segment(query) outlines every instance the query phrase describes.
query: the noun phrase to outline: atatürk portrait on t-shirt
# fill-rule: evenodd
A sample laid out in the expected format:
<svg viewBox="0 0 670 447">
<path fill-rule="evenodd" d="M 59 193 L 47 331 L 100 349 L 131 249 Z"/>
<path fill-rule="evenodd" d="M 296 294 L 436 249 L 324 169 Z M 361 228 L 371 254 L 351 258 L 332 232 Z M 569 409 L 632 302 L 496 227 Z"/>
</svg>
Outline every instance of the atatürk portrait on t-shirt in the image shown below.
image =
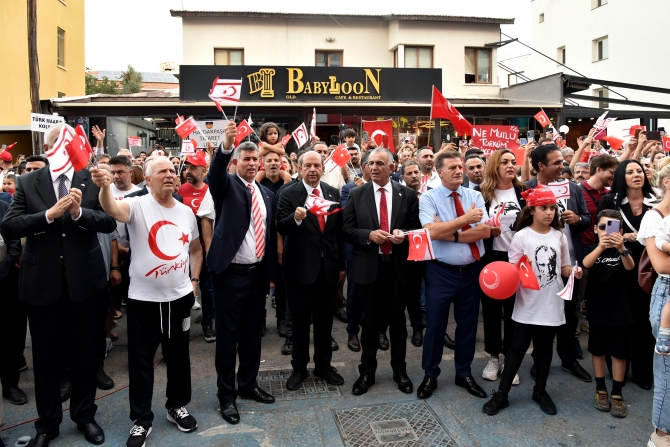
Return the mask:
<svg viewBox="0 0 670 447">
<path fill-rule="evenodd" d="M 540 245 L 535 251 L 535 261 L 539 274 L 538 279 L 542 288 L 549 286 L 556 280 L 557 276 L 556 270 L 557 264 L 557 254 L 554 248 Z"/>
</svg>

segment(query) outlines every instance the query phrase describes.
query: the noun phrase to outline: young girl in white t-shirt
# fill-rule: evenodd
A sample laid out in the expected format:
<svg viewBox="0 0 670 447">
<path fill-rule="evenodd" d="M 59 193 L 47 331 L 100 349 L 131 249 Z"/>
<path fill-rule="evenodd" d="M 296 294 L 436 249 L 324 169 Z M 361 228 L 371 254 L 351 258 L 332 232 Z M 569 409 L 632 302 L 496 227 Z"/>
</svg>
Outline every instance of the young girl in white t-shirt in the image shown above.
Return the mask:
<svg viewBox="0 0 670 447">
<path fill-rule="evenodd" d="M 561 229 L 555 195 L 549 188 L 539 187 L 522 192 L 527 206 L 522 210 L 509 250 L 509 261 L 515 265 L 526 254 L 540 285 L 540 290 L 528 289 L 520 286 L 517 292 L 512 319 L 515 323 L 513 341 L 507 356 L 498 391 L 494 393 L 492 397 L 483 407 L 483 413 L 493 416 L 509 405 L 508 396 L 515 375 L 518 371 L 524 356 L 532 340 L 534 348 L 534 358 L 537 372 L 532 398 L 539 404 L 542 411 L 550 415 L 556 414 L 556 407 L 545 389 L 553 352 L 553 341 L 558 326 L 565 324 L 564 301 L 558 294 L 564 287 L 562 277 L 569 277 L 572 271 L 567 240 Z M 581 278 L 582 274 L 581 268 L 575 267 L 575 278 Z"/>
</svg>

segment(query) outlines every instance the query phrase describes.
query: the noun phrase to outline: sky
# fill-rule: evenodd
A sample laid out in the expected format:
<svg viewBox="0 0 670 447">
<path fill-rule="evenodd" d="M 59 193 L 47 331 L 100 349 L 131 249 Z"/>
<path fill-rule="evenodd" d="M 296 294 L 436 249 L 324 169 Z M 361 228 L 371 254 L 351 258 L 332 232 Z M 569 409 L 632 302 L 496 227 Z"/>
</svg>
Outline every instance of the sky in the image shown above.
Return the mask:
<svg viewBox="0 0 670 447">
<path fill-rule="evenodd" d="M 219 0 L 114 0 L 86 0 L 85 7 L 86 24 L 85 33 L 85 66 L 93 70 L 125 70 L 130 63 L 138 71 L 159 72 L 161 62 L 182 62 L 182 44 L 181 17 L 171 17 L 170 10 L 220 10 L 224 4 L 227 11 L 247 11 L 346 14 L 422 14 L 514 18 L 515 25 L 501 25 L 502 32 L 515 37 L 526 43 L 531 43 L 530 0 L 435 0 L 422 2 L 427 8 L 420 10 L 411 10 L 413 3 L 405 0 L 340 0 L 333 2 L 294 0 L 256 0 L 252 2 L 230 2 Z M 529 50 L 514 42 L 498 50 L 498 60 L 528 54 Z"/>
</svg>

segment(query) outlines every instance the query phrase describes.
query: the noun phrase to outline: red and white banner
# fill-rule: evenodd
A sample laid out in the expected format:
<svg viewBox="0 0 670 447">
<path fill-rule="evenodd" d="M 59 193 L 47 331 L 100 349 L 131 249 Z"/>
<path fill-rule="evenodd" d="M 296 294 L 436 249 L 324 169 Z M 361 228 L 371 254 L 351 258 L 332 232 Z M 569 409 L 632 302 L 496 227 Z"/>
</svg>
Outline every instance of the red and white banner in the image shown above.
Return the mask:
<svg viewBox="0 0 670 447">
<path fill-rule="evenodd" d="M 557 199 L 566 199 L 570 198 L 570 190 L 569 186 L 570 182 L 569 180 L 563 180 L 565 181 L 555 182 L 550 183 L 546 186 L 551 189 Z"/>
<path fill-rule="evenodd" d="M 315 137 L 316 135 L 316 113 L 315 108 L 313 108 L 313 112 L 311 124 L 310 129 L 310 137 Z"/>
<path fill-rule="evenodd" d="M 90 145 L 80 124 L 75 130 L 75 135 L 72 135 L 66 126 L 62 127 L 57 140 L 52 148 L 45 153 L 48 159 L 54 173 L 62 173 L 66 172 L 71 168 L 78 171 L 87 167 L 90 155 L 92 153 Z"/>
<path fill-rule="evenodd" d="M 296 130 L 292 132 L 292 136 L 295 140 L 299 149 L 300 148 L 309 141 L 307 130 L 304 121 Z"/>
<path fill-rule="evenodd" d="M 331 172 L 338 168 L 344 167 L 349 161 L 351 157 L 345 145 L 341 145 L 332 151 L 328 158 L 324 161 L 324 168 L 327 172 Z"/>
<path fill-rule="evenodd" d="M 182 143 L 181 151 L 181 155 L 191 155 L 196 153 L 197 142 L 196 141 L 191 139 L 192 140 L 183 140 Z"/>
<path fill-rule="evenodd" d="M 368 132 L 369 136 L 377 145 L 377 146 L 384 147 L 395 153 L 395 150 L 393 142 L 393 121 L 389 119 L 390 120 L 368 121 L 362 121 L 362 128 L 364 132 Z"/>
<path fill-rule="evenodd" d="M 472 126 L 458 111 L 441 93 L 435 86 L 433 86 L 430 119 L 441 118 L 448 119 L 460 136 L 472 135 Z"/>
<path fill-rule="evenodd" d="M 305 208 L 310 212 L 315 215 L 320 216 L 325 216 L 330 215 L 342 210 L 339 202 L 331 201 L 326 200 L 321 197 L 314 194 L 309 194 L 307 200 L 305 203 Z M 331 211 L 328 210 L 333 206 L 336 206 L 337 208 Z"/>
<path fill-rule="evenodd" d="M 428 229 L 420 229 L 407 232 L 406 233 L 409 243 L 408 261 L 419 261 L 434 260 L 435 258 L 432 246 L 432 243 Z"/>
<path fill-rule="evenodd" d="M 245 138 L 253 132 L 250 125 L 246 120 L 242 120 L 237 127 L 237 134 L 234 145 L 238 146 L 243 140 Z"/>
<path fill-rule="evenodd" d="M 505 209 L 505 202 L 501 202 L 503 203 L 499 204 L 499 208 L 495 215 L 491 217 L 486 221 L 485 220 L 484 224 L 497 227 L 500 227 L 500 219 Z"/>
<path fill-rule="evenodd" d="M 522 287 L 534 290 L 540 290 L 540 285 L 536 275 L 534 271 L 531 266 L 530 260 L 527 255 L 524 254 L 518 262 L 517 265 L 517 271 L 519 275 L 520 281 Z"/>
<path fill-rule="evenodd" d="M 187 137 L 192 133 L 198 129 L 197 124 L 192 116 L 185 120 L 183 116 L 179 116 L 176 120 L 177 125 L 175 131 L 183 140 Z"/>
<path fill-rule="evenodd" d="M 605 111 L 596 121 L 596 122 L 593 127 L 597 130 L 601 131 L 607 128 L 609 124 L 617 119 L 618 118 L 606 118 L 607 115 L 609 111 Z"/>
<path fill-rule="evenodd" d="M 138 136 L 128 136 L 127 138 L 129 147 L 136 146 L 142 146 L 142 138 Z"/>
<path fill-rule="evenodd" d="M 548 117 L 545 111 L 542 109 L 541 111 L 537 113 L 534 117 L 543 128 L 547 126 L 551 125 L 550 119 Z"/>
<path fill-rule="evenodd" d="M 518 149 L 518 145 L 517 141 L 519 136 L 519 131 L 517 126 L 489 125 L 474 125 L 472 128 L 472 138 L 471 145 L 475 147 L 479 148 L 489 156 L 496 150 L 501 149 L 507 149 L 514 150 Z"/>
<path fill-rule="evenodd" d="M 663 148 L 666 153 L 670 152 L 670 137 L 662 137 Z"/>
<path fill-rule="evenodd" d="M 215 103 L 220 112 L 222 111 L 221 104 L 239 104 L 242 87 L 242 79 L 220 79 L 216 77 L 213 82 L 212 87 L 209 92 L 209 96 Z"/>
</svg>

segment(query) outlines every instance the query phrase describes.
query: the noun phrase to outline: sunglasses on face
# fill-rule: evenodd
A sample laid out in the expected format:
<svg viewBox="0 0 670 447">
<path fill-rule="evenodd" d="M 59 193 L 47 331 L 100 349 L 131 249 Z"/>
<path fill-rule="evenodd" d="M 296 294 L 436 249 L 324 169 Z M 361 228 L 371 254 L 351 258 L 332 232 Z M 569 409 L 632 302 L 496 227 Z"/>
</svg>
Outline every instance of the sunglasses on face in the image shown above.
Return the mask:
<svg viewBox="0 0 670 447">
<path fill-rule="evenodd" d="M 605 231 L 607 227 L 608 226 L 604 223 L 602 223 L 598 225 L 598 229 L 602 231 Z"/>
</svg>

